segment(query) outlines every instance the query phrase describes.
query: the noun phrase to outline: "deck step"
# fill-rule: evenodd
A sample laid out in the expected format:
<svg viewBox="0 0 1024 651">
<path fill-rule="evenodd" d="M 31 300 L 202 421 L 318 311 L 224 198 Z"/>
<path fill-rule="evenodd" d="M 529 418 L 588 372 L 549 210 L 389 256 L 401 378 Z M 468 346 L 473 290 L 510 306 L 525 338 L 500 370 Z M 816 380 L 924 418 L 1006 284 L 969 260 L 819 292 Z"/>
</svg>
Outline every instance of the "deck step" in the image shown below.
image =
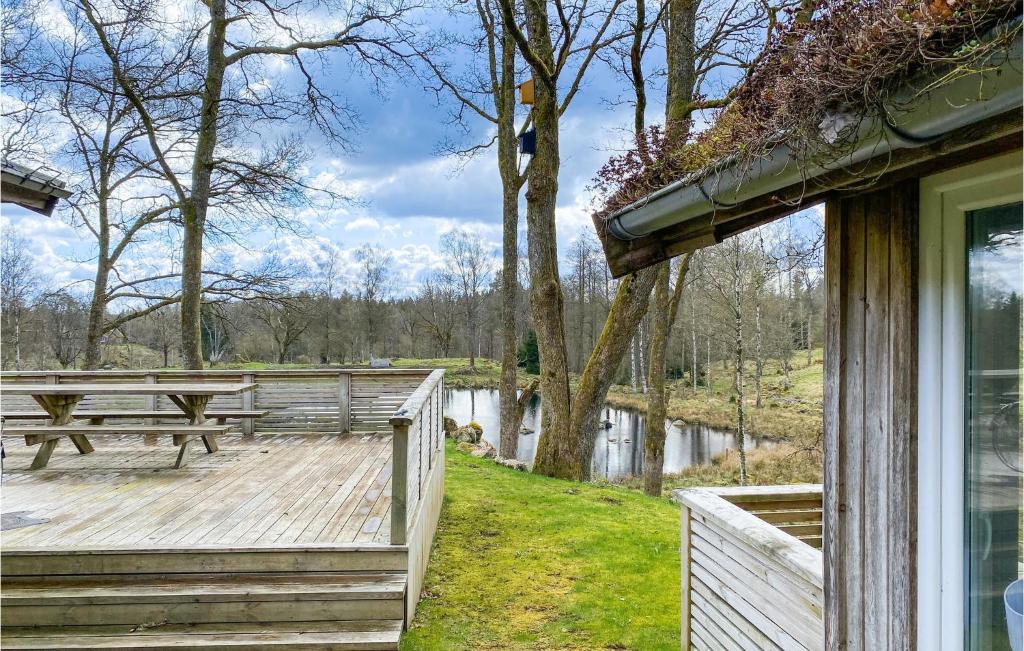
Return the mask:
<svg viewBox="0 0 1024 651">
<path fill-rule="evenodd" d="M 16 576 L 38 577 L 42 576 L 91 574 L 108 575 L 186 573 L 358 572 L 380 571 L 405 573 L 408 554 L 403 546 L 374 545 L 341 547 L 296 546 L 250 547 L 215 547 L 127 549 L 31 549 L 5 548 L 0 556 L 0 571 L 5 581 Z"/>
<path fill-rule="evenodd" d="M 3 643 L 4 650 L 75 649 L 120 649 L 158 651 L 201 649 L 205 651 L 224 649 L 230 650 L 260 648 L 279 650 L 302 650 L 389 651 L 398 649 L 403 622 L 399 619 L 354 622 L 301 622 L 266 624 L 230 624 L 164 625 L 147 627 L 87 626 L 57 629 L 45 627 L 23 628 L 4 626 Z"/>
<path fill-rule="evenodd" d="M 197 574 L 174 577 L 135 578 L 126 581 L 123 577 L 65 577 L 41 578 L 37 582 L 5 581 L 0 597 L 4 626 L 28 626 L 139 625 L 155 622 L 173 624 L 252 623 L 301 621 L 342 621 L 402 619 L 406 578 L 403 573 L 365 573 L 323 574 L 312 576 L 297 576 L 290 573 L 253 575 L 245 574 Z"/>
</svg>

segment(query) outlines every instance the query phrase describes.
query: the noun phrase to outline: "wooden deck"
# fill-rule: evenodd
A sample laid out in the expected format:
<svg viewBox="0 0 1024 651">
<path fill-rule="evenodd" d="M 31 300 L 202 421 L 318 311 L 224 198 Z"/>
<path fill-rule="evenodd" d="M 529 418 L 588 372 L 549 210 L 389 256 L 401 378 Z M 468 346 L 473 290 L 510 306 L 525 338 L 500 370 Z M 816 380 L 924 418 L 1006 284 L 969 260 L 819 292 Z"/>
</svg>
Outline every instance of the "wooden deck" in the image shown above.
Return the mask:
<svg viewBox="0 0 1024 651">
<path fill-rule="evenodd" d="M 92 454 L 80 455 L 70 443 L 60 444 L 46 469 L 28 471 L 35 450 L 18 437 L 5 437 L 2 508 L 4 549 L 38 549 L 226 547 L 321 544 L 388 544 L 390 533 L 392 436 L 384 434 L 314 434 L 232 435 L 220 437 L 220 451 L 211 455 L 194 449 L 191 463 L 183 469 L 171 469 L 175 452 L 168 438 L 132 436 L 101 438 Z"/>
<path fill-rule="evenodd" d="M 150 433 L 155 412 L 168 407 L 149 397 L 97 397 L 85 409 L 142 411 L 136 419 L 143 434 L 97 436 L 94 452 L 82 455 L 66 440 L 58 445 L 45 469 L 29 470 L 35 450 L 20 436 L 4 436 L 6 451 L 0 505 L 3 516 L 0 603 L 4 616 L 4 649 L 245 649 L 397 651 L 402 629 L 414 615 L 441 506 L 444 486 L 443 370 L 317 369 L 261 372 L 188 371 L 2 373 L 3 383 L 135 382 L 160 385 L 178 382 L 256 382 L 259 390 L 211 405 L 212 410 L 270 411 L 265 418 L 235 420 L 240 432 L 219 437 L 217 453 L 192 450 L 188 466 L 172 469 L 176 451 L 169 436 Z M 2 396 L 7 413 L 33 408 L 14 392 Z"/>
</svg>

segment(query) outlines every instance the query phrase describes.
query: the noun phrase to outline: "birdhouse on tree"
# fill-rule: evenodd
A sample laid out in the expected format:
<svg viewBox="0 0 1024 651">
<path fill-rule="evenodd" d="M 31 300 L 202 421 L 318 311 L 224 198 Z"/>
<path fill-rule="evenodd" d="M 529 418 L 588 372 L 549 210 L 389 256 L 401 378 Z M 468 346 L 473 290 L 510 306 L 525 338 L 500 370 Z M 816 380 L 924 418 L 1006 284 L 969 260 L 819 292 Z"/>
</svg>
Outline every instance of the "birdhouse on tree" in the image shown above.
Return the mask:
<svg viewBox="0 0 1024 651">
<path fill-rule="evenodd" d="M 534 81 L 532 78 L 518 85 L 520 96 L 520 103 L 524 105 L 530 105 L 534 104 L 535 98 L 535 90 Z"/>
</svg>

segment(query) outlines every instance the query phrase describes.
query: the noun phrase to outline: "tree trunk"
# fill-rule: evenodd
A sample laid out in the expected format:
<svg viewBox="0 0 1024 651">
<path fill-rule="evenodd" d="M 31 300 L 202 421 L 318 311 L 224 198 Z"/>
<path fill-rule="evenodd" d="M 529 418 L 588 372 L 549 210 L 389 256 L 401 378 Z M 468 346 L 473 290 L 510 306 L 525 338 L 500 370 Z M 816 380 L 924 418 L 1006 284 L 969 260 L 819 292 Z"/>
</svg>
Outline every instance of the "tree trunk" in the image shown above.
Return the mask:
<svg viewBox="0 0 1024 651">
<path fill-rule="evenodd" d="M 647 373 L 648 365 L 648 361 L 645 355 L 645 335 L 644 320 L 642 318 L 637 327 L 638 336 L 637 340 L 638 374 L 640 381 L 642 393 L 647 394 L 648 390 Z"/>
<path fill-rule="evenodd" d="M 654 291 L 654 308 L 648 372 L 648 405 L 644 451 L 644 488 L 647 495 L 660 496 L 662 491 L 665 440 L 666 436 L 665 423 L 667 412 L 666 382 L 665 378 L 667 343 L 676 315 L 691 257 L 687 255 L 681 259 L 675 287 L 671 289 L 671 262 L 664 262 L 659 265 Z"/>
<path fill-rule="evenodd" d="M 107 203 L 108 197 L 106 168 L 106 162 L 101 160 L 99 167 L 99 187 L 97 244 L 98 248 L 97 265 L 87 324 L 83 363 L 83 370 L 94 370 L 100 367 L 102 356 L 102 347 L 101 340 L 105 334 L 108 280 L 110 272 L 110 235 Z"/>
<path fill-rule="evenodd" d="M 745 448 L 745 414 L 743 372 L 744 352 L 742 299 L 738 251 L 737 252 L 735 275 L 733 282 L 734 345 L 733 350 L 734 374 L 734 381 L 736 393 L 737 427 L 737 439 L 740 464 L 740 485 L 747 485 L 746 453 Z"/>
<path fill-rule="evenodd" d="M 479 352 L 479 337 L 477 324 L 478 314 L 477 297 L 474 290 L 467 291 L 465 299 L 466 303 L 466 324 L 468 337 L 469 369 L 475 369 L 476 358 Z"/>
<path fill-rule="evenodd" d="M 22 370 L 21 339 L 21 318 L 20 314 L 21 308 L 18 308 L 19 315 L 15 320 L 14 330 L 15 330 L 14 338 L 15 358 L 15 370 L 18 371 Z"/>
<path fill-rule="evenodd" d="M 502 364 L 499 388 L 500 426 L 499 457 L 513 459 L 517 457 L 519 432 L 523 413 L 517 398 L 518 339 L 517 334 L 517 318 L 519 287 L 518 277 L 519 269 L 518 248 L 519 194 L 522 184 L 518 166 L 515 126 L 515 65 L 516 45 L 509 30 L 503 29 L 501 40 L 501 73 L 499 87 L 495 89 L 495 101 L 498 124 L 498 164 L 502 187 L 502 273 L 501 296 L 502 328 Z"/>
<path fill-rule="evenodd" d="M 106 313 L 106 298 L 109 270 L 105 262 L 107 258 L 105 248 L 101 242 L 97 264 L 97 268 L 90 305 L 86 335 L 83 362 L 83 370 L 95 370 L 100 367 L 102 356 L 102 340 L 104 333 Z"/>
<path fill-rule="evenodd" d="M 691 294 L 690 298 L 691 314 L 691 346 L 692 350 L 691 371 L 691 385 L 693 397 L 697 395 L 698 366 L 697 357 L 697 333 L 696 322 L 695 297 Z"/>
<path fill-rule="evenodd" d="M 183 241 L 181 306 L 180 310 L 182 363 L 184 369 L 203 369 L 201 325 L 201 301 L 202 255 L 203 227 L 195 216 L 194 205 L 190 203 L 187 208 L 183 209 L 184 233 Z"/>
<path fill-rule="evenodd" d="M 567 353 L 565 337 L 563 296 L 558 269 L 556 213 L 559 167 L 559 106 L 555 77 L 536 72 L 535 101 L 533 112 L 536 135 L 536 153 L 531 160 L 527 193 L 527 237 L 531 280 L 530 295 L 531 311 L 536 330 L 541 372 L 540 385 L 543 407 L 542 430 L 539 436 L 534 473 L 576 480 L 580 475 L 580 441 L 570 429 L 570 396 Z M 549 72 L 555 69 L 552 40 L 550 36 L 547 3 L 542 0 L 527 0 L 525 4 L 526 22 L 530 47 Z"/>
<path fill-rule="evenodd" d="M 666 28 L 667 79 L 666 94 L 666 141 L 674 146 L 681 145 L 689 135 L 692 121 L 693 103 L 693 95 L 697 79 L 695 35 L 696 16 L 699 0 L 669 0 L 667 13 Z"/>
<path fill-rule="evenodd" d="M 631 389 L 634 394 L 638 391 L 638 368 L 637 347 L 636 334 L 631 338 L 630 347 L 630 377 Z"/>
<path fill-rule="evenodd" d="M 658 267 L 650 267 L 628 277 L 621 282 L 610 307 L 609 313 L 595 347 L 579 380 L 572 407 L 571 430 L 580 441 L 580 479 L 588 481 L 591 477 L 591 464 L 601 409 L 604 405 L 608 392 L 630 344 L 631 335 L 647 312 L 650 294 L 657 276 Z"/>
<path fill-rule="evenodd" d="M 710 328 L 710 315 L 706 312 L 705 324 L 706 328 L 706 355 L 705 378 L 705 392 L 708 399 L 713 395 L 712 380 L 712 346 Z"/>
<path fill-rule="evenodd" d="M 762 312 L 761 303 L 758 296 L 755 296 L 755 400 L 755 407 L 758 409 L 762 408 L 762 379 L 764 363 L 763 350 L 763 341 Z"/>
<path fill-rule="evenodd" d="M 207 64 L 203 97 L 192 168 L 191 196 L 182 210 L 184 229 L 182 264 L 181 317 L 182 339 L 182 362 L 185 369 L 203 369 L 200 321 L 202 294 L 202 251 L 206 218 L 210 196 L 213 164 L 218 132 L 218 116 L 226 65 L 225 55 L 227 20 L 225 0 L 211 0 L 209 6 L 210 22 L 207 47 Z"/>
</svg>

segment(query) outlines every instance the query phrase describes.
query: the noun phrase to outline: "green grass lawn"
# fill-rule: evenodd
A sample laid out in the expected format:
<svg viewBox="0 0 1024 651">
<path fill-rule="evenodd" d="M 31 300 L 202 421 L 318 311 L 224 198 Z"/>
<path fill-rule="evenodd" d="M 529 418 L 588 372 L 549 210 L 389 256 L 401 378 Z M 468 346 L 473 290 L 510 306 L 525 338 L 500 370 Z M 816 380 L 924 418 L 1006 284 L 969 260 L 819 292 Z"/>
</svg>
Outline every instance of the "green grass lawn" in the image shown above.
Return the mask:
<svg viewBox="0 0 1024 651">
<path fill-rule="evenodd" d="M 449 441 L 444 506 L 417 615 L 401 646 L 402 650 L 513 649 L 679 649 L 679 509 L 667 500 L 650 498 L 621 487 L 580 484 L 514 471 L 455 450 Z"/>
</svg>

